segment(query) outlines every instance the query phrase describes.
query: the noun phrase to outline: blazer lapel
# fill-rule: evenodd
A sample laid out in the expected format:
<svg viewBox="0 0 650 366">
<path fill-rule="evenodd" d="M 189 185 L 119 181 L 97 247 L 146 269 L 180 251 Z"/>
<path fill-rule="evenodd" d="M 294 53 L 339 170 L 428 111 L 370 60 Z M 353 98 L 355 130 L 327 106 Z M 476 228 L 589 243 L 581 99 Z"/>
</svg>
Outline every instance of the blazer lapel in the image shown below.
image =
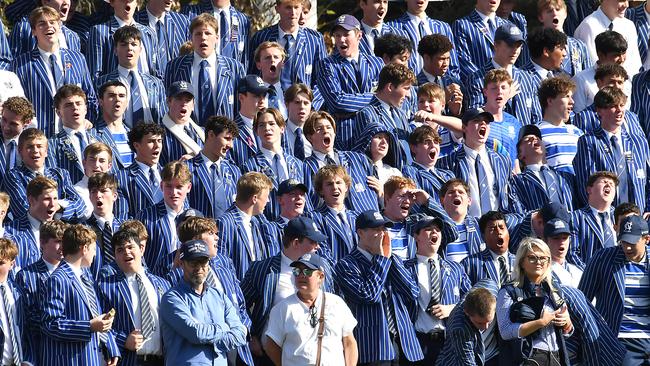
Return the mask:
<svg viewBox="0 0 650 366">
<path fill-rule="evenodd" d="M 483 259 L 484 267 L 490 278 L 491 278 L 497 282 L 499 281 L 499 276 L 497 271 L 492 257 L 489 251 L 489 250 L 486 249 L 483 253 Z"/>
<path fill-rule="evenodd" d="M 120 279 L 117 283 L 118 290 L 121 295 L 125 300 L 125 306 L 127 307 L 130 319 L 133 324 L 135 324 L 135 317 L 133 309 L 131 296 L 131 292 L 128 286 L 127 280 L 124 274 L 120 274 Z"/>
<path fill-rule="evenodd" d="M 487 40 L 489 44 L 493 46 L 494 42 L 493 35 L 491 34 L 490 33 L 482 19 L 475 9 L 472 13 L 472 22 L 471 24 L 476 27 L 477 31 Z"/>
<path fill-rule="evenodd" d="M 147 177 L 145 177 L 138 164 L 134 162 L 131 169 L 131 174 L 135 177 L 135 181 L 136 185 L 144 195 L 148 198 L 150 202 L 154 202 L 152 187 Z"/>
<path fill-rule="evenodd" d="M 56 91 L 52 89 L 53 86 L 48 76 L 48 72 L 49 66 L 45 64 L 45 63 L 40 56 L 38 49 L 34 49 L 31 54 L 32 58 L 35 62 L 33 62 L 36 73 L 41 79 L 42 85 L 46 85 L 48 90 L 50 91 L 52 97 L 55 95 Z"/>
<path fill-rule="evenodd" d="M 206 195 L 211 206 L 214 206 L 214 199 L 212 189 L 213 189 L 212 184 L 210 173 L 204 163 L 202 155 L 199 155 L 193 159 L 194 167 L 198 174 L 199 179 L 201 183 L 201 189 L 204 189 L 205 197 Z"/>
</svg>

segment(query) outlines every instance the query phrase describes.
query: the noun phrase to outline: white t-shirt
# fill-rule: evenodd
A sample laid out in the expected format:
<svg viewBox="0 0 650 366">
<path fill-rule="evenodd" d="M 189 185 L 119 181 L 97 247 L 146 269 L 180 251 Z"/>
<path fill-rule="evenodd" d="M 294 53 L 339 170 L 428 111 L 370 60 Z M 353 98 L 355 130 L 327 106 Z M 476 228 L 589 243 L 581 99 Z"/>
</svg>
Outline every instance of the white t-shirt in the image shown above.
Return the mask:
<svg viewBox="0 0 650 366">
<path fill-rule="evenodd" d="M 318 324 L 313 328 L 310 323 L 310 308 L 305 304 L 294 294 L 272 308 L 270 313 L 268 327 L 265 335 L 269 337 L 282 348 L 282 365 L 286 366 L 295 365 L 300 366 L 315 365 L 318 345 L 317 337 L 318 329 Z M 321 353 L 321 366 L 338 366 L 345 365 L 342 338 L 351 334 L 357 323 L 346 303 L 339 296 L 326 292 L 325 312 L 324 316 L 325 322 Z M 315 304 L 316 318 L 320 317 L 322 298 L 322 291 L 318 296 Z"/>
</svg>

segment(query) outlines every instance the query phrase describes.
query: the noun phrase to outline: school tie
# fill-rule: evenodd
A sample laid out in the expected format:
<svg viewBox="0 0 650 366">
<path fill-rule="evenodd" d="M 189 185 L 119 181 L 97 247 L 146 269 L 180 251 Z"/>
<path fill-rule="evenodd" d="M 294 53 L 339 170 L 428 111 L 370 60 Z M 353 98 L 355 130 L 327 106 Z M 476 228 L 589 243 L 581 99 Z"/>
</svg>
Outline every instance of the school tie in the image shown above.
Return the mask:
<svg viewBox="0 0 650 366">
<path fill-rule="evenodd" d="M 104 260 L 108 263 L 113 263 L 115 260 L 114 254 L 111 242 L 113 234 L 112 225 L 110 221 L 106 221 L 103 229 L 102 230 L 102 245 Z"/>
<path fill-rule="evenodd" d="M 162 193 L 160 185 L 160 181 L 159 181 L 157 176 L 155 173 L 155 167 L 151 167 L 149 170 L 149 179 L 151 183 L 152 193 L 153 198 L 155 203 L 159 202 L 163 197 L 162 198 Z"/>
<path fill-rule="evenodd" d="M 498 256 L 499 271 L 500 283 L 502 287 L 507 281 L 508 277 L 508 272 L 505 258 L 502 256 Z"/>
<path fill-rule="evenodd" d="M 136 274 L 135 276 L 137 284 L 140 307 L 141 315 L 141 333 L 145 339 L 149 338 L 154 334 L 155 328 L 154 319 L 146 289 L 140 274 Z"/>
<path fill-rule="evenodd" d="M 252 222 L 256 219 L 251 218 L 251 231 L 253 239 L 253 243 L 255 250 L 255 255 L 257 260 L 260 260 L 266 258 L 262 237 L 259 227 L 259 224 L 256 222 Z"/>
<path fill-rule="evenodd" d="M 546 189 L 550 202 L 561 203 L 559 197 L 558 187 L 553 171 L 547 166 L 542 166 L 540 170 L 542 175 L 545 182 Z"/>
<path fill-rule="evenodd" d="M 220 171 L 218 163 L 214 162 L 210 165 L 211 180 L 212 184 L 212 193 L 213 197 L 212 204 L 212 213 L 211 217 L 216 218 L 226 209 L 227 202 L 228 198 L 226 197 L 225 186 L 222 182 L 222 175 Z"/>
<path fill-rule="evenodd" d="M 424 25 L 424 21 L 422 20 L 421 20 L 418 25 L 418 31 L 421 39 L 427 35 L 427 32 Z"/>
<path fill-rule="evenodd" d="M 612 149 L 616 166 L 615 167 L 619 182 L 618 189 L 618 195 L 619 203 L 630 202 L 629 192 L 627 164 L 621 146 L 618 141 L 618 137 L 614 134 L 611 138 Z"/>
<path fill-rule="evenodd" d="M 363 85 L 363 81 L 362 77 L 359 63 L 355 60 L 351 60 L 350 62 L 353 68 L 355 74 L 356 84 L 358 86 L 359 90 L 362 90 Z"/>
<path fill-rule="evenodd" d="M 157 39 L 160 51 L 161 58 L 159 62 L 163 65 L 166 65 L 170 58 L 169 51 L 169 45 L 167 41 L 167 35 L 165 26 L 161 20 L 156 20 L 156 29 Z"/>
<path fill-rule="evenodd" d="M 53 53 L 49 57 L 50 65 L 52 73 L 55 86 L 55 89 L 58 89 L 62 85 L 63 81 L 63 75 L 61 70 L 56 59 L 56 57 Z"/>
<path fill-rule="evenodd" d="M 222 52 L 225 47 L 226 42 L 229 38 L 229 29 L 225 11 L 221 10 L 219 15 L 220 21 L 221 43 L 220 45 Z"/>
<path fill-rule="evenodd" d="M 7 160 L 8 163 L 7 170 L 12 169 L 16 164 L 16 142 L 15 140 L 11 140 L 8 145 Z"/>
<path fill-rule="evenodd" d="M 608 30 L 611 31 L 613 30 L 613 22 L 610 22 L 609 26 L 608 24 Z"/>
<path fill-rule="evenodd" d="M 272 84 L 269 88 L 268 95 L 268 106 L 279 110 L 279 100 L 276 89 Z"/>
<path fill-rule="evenodd" d="M 480 197 L 480 203 L 481 213 L 485 213 L 491 210 L 490 191 L 491 188 L 488 185 L 487 174 L 484 167 L 482 163 L 480 154 L 476 154 L 475 167 L 478 185 Z"/>
<path fill-rule="evenodd" d="M 76 132 L 75 135 L 79 142 L 81 157 L 83 157 L 84 151 L 86 149 L 87 145 L 87 143 L 84 135 L 80 132 Z"/>
<path fill-rule="evenodd" d="M 287 175 L 281 161 L 279 154 L 275 154 L 273 158 L 273 164 L 276 175 L 279 183 L 287 179 Z"/>
<path fill-rule="evenodd" d="M 433 259 L 428 260 L 431 297 L 429 303 L 426 310 L 427 313 L 430 313 L 432 307 L 440 303 L 441 296 L 440 272 L 438 267 Z"/>
<path fill-rule="evenodd" d="M 329 155 L 329 154 L 325 156 L 325 163 L 328 165 L 337 165 L 334 159 Z"/>
<path fill-rule="evenodd" d="M 144 120 L 144 111 L 142 101 L 141 94 L 135 73 L 133 71 L 129 71 L 129 76 L 131 99 L 131 120 L 132 126 L 128 127 L 133 127 L 139 122 Z"/>
<path fill-rule="evenodd" d="M 198 80 L 199 86 L 198 95 L 199 103 L 199 124 L 204 125 L 209 117 L 215 115 L 215 109 L 213 100 L 212 85 L 208 70 L 208 61 L 203 59 L 200 63 L 200 68 Z"/>
<path fill-rule="evenodd" d="M 489 19 L 488 17 L 487 22 L 489 33 L 491 36 L 493 40 L 496 31 L 496 27 L 495 24 L 490 17 Z"/>
<path fill-rule="evenodd" d="M 344 233 L 346 236 L 347 243 L 346 244 L 348 250 L 348 254 L 354 248 L 355 244 L 353 238 L 352 230 L 346 217 L 346 214 L 343 212 L 339 212 L 337 215 L 338 219 L 342 226 Z"/>
<path fill-rule="evenodd" d="M 385 285 L 388 286 L 383 291 L 382 301 L 383 305 L 389 332 L 395 335 L 398 333 L 395 316 L 394 309 L 392 302 L 392 298 L 390 294 L 390 285 Z"/>
<path fill-rule="evenodd" d="M 292 43 L 293 37 L 291 34 L 285 34 L 283 38 L 285 43 L 284 47 L 286 55 L 285 64 L 280 77 L 282 89 L 285 90 L 289 88 L 293 84 L 292 77 L 292 67 L 293 61 L 291 55 L 292 55 L 293 47 Z"/>
<path fill-rule="evenodd" d="M 90 309 L 91 317 L 92 318 L 99 316 L 99 309 L 96 301 L 95 292 L 93 288 L 92 282 L 85 273 L 81 275 L 81 282 L 83 286 L 88 303 Z"/>
<path fill-rule="evenodd" d="M 554 75 L 553 71 L 548 71 L 546 76 L 547 80 L 549 78 L 553 78 L 554 76 Z"/>
<path fill-rule="evenodd" d="M 613 233 L 612 228 L 609 224 L 609 214 L 606 212 L 599 212 L 598 215 L 599 215 L 602 228 L 603 232 L 603 247 L 612 247 L 616 245 Z"/>
<path fill-rule="evenodd" d="M 202 148 L 204 144 L 203 143 L 194 129 L 190 124 L 186 124 L 184 127 L 184 132 L 195 142 Z"/>
<path fill-rule="evenodd" d="M 13 354 L 12 361 L 14 365 L 21 365 L 21 350 L 20 345 L 17 338 L 16 331 L 16 325 L 14 321 L 13 306 L 10 305 L 9 300 L 7 294 L 7 290 L 6 285 L 1 285 L 0 288 L 2 294 L 8 326 L 8 333 L 13 349 Z"/>
<path fill-rule="evenodd" d="M 298 127 L 295 131 L 295 135 L 294 148 L 293 155 L 300 160 L 304 160 L 306 158 L 305 153 L 305 147 L 303 137 L 303 132 L 302 128 Z"/>
</svg>

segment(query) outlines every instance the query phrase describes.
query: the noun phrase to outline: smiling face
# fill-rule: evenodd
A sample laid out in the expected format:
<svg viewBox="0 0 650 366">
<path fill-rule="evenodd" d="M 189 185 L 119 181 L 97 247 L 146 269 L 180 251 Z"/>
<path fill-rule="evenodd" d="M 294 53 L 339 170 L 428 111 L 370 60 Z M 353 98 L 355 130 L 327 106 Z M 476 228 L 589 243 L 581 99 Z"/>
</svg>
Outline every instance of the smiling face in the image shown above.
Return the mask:
<svg viewBox="0 0 650 366">
<path fill-rule="evenodd" d="M 192 95 L 188 93 L 184 93 L 173 97 L 168 98 L 169 113 L 169 118 L 177 124 L 183 124 L 188 123 L 191 119 L 191 114 L 194 109 L 194 99 Z"/>
<path fill-rule="evenodd" d="M 339 207 L 344 206 L 344 201 L 349 189 L 345 181 L 342 177 L 336 176 L 330 178 L 324 179 L 321 188 L 320 194 L 323 199 L 325 203 L 328 207 Z"/>
<path fill-rule="evenodd" d="M 224 131 L 219 134 L 215 136 L 213 131 L 208 131 L 204 148 L 207 151 L 217 159 L 225 157 L 228 151 L 233 147 L 233 143 L 234 139 L 232 133 L 229 131 Z"/>
<path fill-rule="evenodd" d="M 161 186 L 165 203 L 171 208 L 178 213 L 182 209 L 185 199 L 191 188 L 191 183 L 189 182 L 186 183 L 176 178 L 174 178 L 167 181 L 162 181 Z"/>
<path fill-rule="evenodd" d="M 486 105 L 495 108 L 503 109 L 509 99 L 507 99 L 510 94 L 511 84 L 507 81 L 502 81 L 500 82 L 492 82 L 487 85 L 483 90 L 485 97 Z"/>
<path fill-rule="evenodd" d="M 468 208 L 471 203 L 471 199 L 468 192 L 462 184 L 456 184 L 449 187 L 446 192 L 442 198 L 442 203 L 443 207 L 448 214 L 452 217 L 457 217 L 464 218 L 467 214 Z"/>
<path fill-rule="evenodd" d="M 45 160 L 48 154 L 47 151 L 48 144 L 47 139 L 41 137 L 37 137 L 29 141 L 25 141 L 19 148 L 19 153 L 22 161 L 29 169 L 34 170 L 39 170 L 45 166 Z"/>
<path fill-rule="evenodd" d="M 142 249 L 139 244 L 133 241 L 131 241 L 115 248 L 115 261 L 118 266 L 124 273 L 128 274 L 141 272 L 142 266 L 142 256 L 143 254 Z"/>
<path fill-rule="evenodd" d="M 106 217 L 111 214 L 112 214 L 115 201 L 117 200 L 117 192 L 108 187 L 102 187 L 100 188 L 95 188 L 89 191 L 90 200 L 93 206 L 93 212 L 98 216 L 102 217 Z"/>
<path fill-rule="evenodd" d="M 385 96 L 385 101 L 389 104 L 394 107 L 400 107 L 407 96 L 410 95 L 411 89 L 411 82 L 406 82 L 398 85 L 388 84 L 387 83 Z"/>
<path fill-rule="evenodd" d="M 262 145 L 265 149 L 272 150 L 276 150 L 276 148 L 280 146 L 282 134 L 284 133 L 284 128 L 279 125 L 275 119 L 274 115 L 270 113 L 265 113 L 260 115 L 257 121 L 257 126 L 255 131 L 257 135 L 260 139 Z"/>
<path fill-rule="evenodd" d="M 509 239 L 509 233 L 506 224 L 504 220 L 496 220 L 487 223 L 483 236 L 487 247 L 493 252 L 500 255 L 505 253 L 508 251 Z"/>
<path fill-rule="evenodd" d="M 487 141 L 490 131 L 490 123 L 483 118 L 478 118 L 467 122 L 469 123 L 464 124 L 462 128 L 465 139 L 465 144 L 472 149 L 477 150 L 481 147 L 483 147 Z"/>
<path fill-rule="evenodd" d="M 117 43 L 115 49 L 115 53 L 117 57 L 119 65 L 127 69 L 132 70 L 137 68 L 138 62 L 142 49 L 142 45 L 141 41 L 132 38 L 130 39 L 121 41 Z"/>
<path fill-rule="evenodd" d="M 58 105 L 56 111 L 62 122 L 63 126 L 76 130 L 81 130 L 84 125 L 85 125 L 87 108 L 85 99 L 79 95 L 72 95 L 61 100 Z"/>
<path fill-rule="evenodd" d="M 58 40 L 60 29 L 60 20 L 50 17 L 43 15 L 35 22 L 35 26 L 32 30 L 32 32 L 37 41 L 38 47 L 39 47 L 45 50 L 51 50 L 58 44 Z"/>
<path fill-rule="evenodd" d="M 53 219 L 55 214 L 60 208 L 58 201 L 58 193 L 56 189 L 51 189 L 45 191 L 36 197 L 28 196 L 29 210 L 30 215 L 40 221 L 43 222 L 49 221 Z"/>
<path fill-rule="evenodd" d="M 416 145 L 412 145 L 411 148 L 414 153 L 414 160 L 418 163 L 426 167 L 434 167 L 440 153 L 440 144 L 433 139 L 434 138 L 429 137 L 422 142 Z"/>
<path fill-rule="evenodd" d="M 333 127 L 329 120 L 323 118 L 319 120 L 314 123 L 314 134 L 307 136 L 314 150 L 322 153 L 326 154 L 334 150 L 334 142 L 336 134 Z"/>
<path fill-rule="evenodd" d="M 359 30 L 354 29 L 349 31 L 341 27 L 336 27 L 333 33 L 334 41 L 334 45 L 337 50 L 342 57 L 347 58 L 357 58 L 359 51 L 359 44 L 362 34 Z"/>
<path fill-rule="evenodd" d="M 191 35 L 192 48 L 201 58 L 206 58 L 214 54 L 216 46 L 218 39 L 218 32 L 212 27 L 206 24 L 204 24 L 195 27 Z"/>
<path fill-rule="evenodd" d="M 415 236 L 417 247 L 417 254 L 427 257 L 431 257 L 438 252 L 441 242 L 442 238 L 442 234 L 440 228 L 435 224 L 426 227 L 421 229 Z"/>
<path fill-rule="evenodd" d="M 280 207 L 281 215 L 287 218 L 292 219 L 299 216 L 303 214 L 306 201 L 306 193 L 299 188 L 295 189 L 282 195 L 278 196 L 278 202 Z"/>
</svg>

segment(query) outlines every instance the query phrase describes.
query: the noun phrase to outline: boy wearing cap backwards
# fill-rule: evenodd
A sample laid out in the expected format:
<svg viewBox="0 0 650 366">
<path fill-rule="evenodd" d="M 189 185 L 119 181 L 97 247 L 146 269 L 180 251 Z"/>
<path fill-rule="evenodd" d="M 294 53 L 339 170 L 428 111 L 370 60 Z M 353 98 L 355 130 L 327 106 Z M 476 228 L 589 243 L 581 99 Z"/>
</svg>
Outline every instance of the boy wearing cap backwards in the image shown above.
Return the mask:
<svg viewBox="0 0 650 366">
<path fill-rule="evenodd" d="M 443 258 L 439 253 L 442 237 L 443 221 L 436 217 L 426 216 L 416 223 L 413 230 L 417 248 L 416 258 L 410 259 L 403 264 L 409 269 L 420 290 L 417 302 L 417 315 L 415 323 L 416 335 L 424 354 L 427 366 L 436 360 L 444 344 L 447 318 L 455 306 L 470 288 L 470 282 L 460 264 Z"/>
<path fill-rule="evenodd" d="M 516 147 L 517 155 L 521 168 L 521 173 L 512 176 L 509 181 L 510 211 L 522 213 L 531 210 L 536 210 L 542 207 L 546 202 L 554 202 L 561 203 L 571 211 L 574 207 L 574 191 L 575 177 L 569 173 L 552 168 L 547 163 L 547 155 L 542 140 L 542 135 L 539 128 L 534 125 L 525 125 L 519 132 L 519 140 Z"/>
<path fill-rule="evenodd" d="M 191 176 L 187 165 L 178 161 L 174 161 L 166 165 L 161 172 L 161 189 L 163 193 L 163 199 L 154 205 L 149 207 L 138 214 L 137 218 L 145 225 L 150 236 L 145 255 L 145 260 L 153 274 L 164 276 L 169 272 L 172 264 L 172 258 L 170 254 L 178 248 L 179 244 L 176 227 L 176 219 L 187 209 L 186 198 L 192 187 Z"/>
<path fill-rule="evenodd" d="M 470 108 L 484 105 L 484 79 L 487 72 L 493 69 L 506 69 L 517 86 L 506 99 L 510 99 L 505 107 L 505 111 L 511 114 L 524 125 L 535 123 L 541 119 L 541 111 L 537 101 L 536 92 L 532 75 L 514 65 L 524 45 L 524 39 L 520 30 L 514 25 L 507 23 L 498 27 L 494 36 L 494 55 L 489 59 L 473 74 L 467 77 L 467 100 Z M 520 93 L 515 93 L 518 89 Z"/>
<path fill-rule="evenodd" d="M 322 288 L 325 278 L 325 269 L 322 263 L 324 259 L 315 254 L 306 254 L 296 261 L 291 263 L 292 273 L 295 278 L 296 294 L 277 304 L 271 311 L 269 318 L 275 320 L 270 322 L 266 334 L 264 349 L 276 365 L 285 364 L 318 364 L 316 353 L 309 351 L 309 345 L 322 342 L 322 352 L 318 356 L 329 363 L 340 365 L 353 366 L 357 364 L 358 358 L 357 344 L 353 334 L 353 330 L 357 323 L 348 306 L 343 299 L 332 293 L 325 292 Z M 321 313 L 323 318 L 323 338 L 319 339 Z"/>
<path fill-rule="evenodd" d="M 561 219 L 553 219 L 546 223 L 544 227 L 544 233 L 543 238 L 549 247 L 552 259 L 551 266 L 555 278 L 561 284 L 571 287 L 577 288 L 583 272 L 581 268 L 567 261 L 566 256 L 570 249 L 571 241 L 571 231 L 568 223 Z"/>
<path fill-rule="evenodd" d="M 319 231 L 315 223 L 309 218 L 302 216 L 289 221 L 284 229 L 282 240 L 282 251 L 276 255 L 265 258 L 252 263 L 241 283 L 241 287 L 246 299 L 246 304 L 250 310 L 252 322 L 250 347 L 254 356 L 255 364 L 267 365 L 271 362 L 262 349 L 262 337 L 266 330 L 270 312 L 272 307 L 295 293 L 295 281 L 290 264 L 306 254 L 320 253 L 322 257 L 324 248 L 320 247 L 319 243 L 326 240 L 326 236 Z M 326 274 L 324 285 L 324 291 L 332 291 L 333 287 L 332 269 L 329 263 L 322 261 Z"/>
<path fill-rule="evenodd" d="M 439 160 L 438 166 L 452 171 L 456 177 L 469 183 L 472 201 L 470 207 L 470 215 L 480 217 L 483 213 L 493 210 L 499 210 L 508 208 L 508 192 L 507 183 L 510 176 L 511 166 L 509 158 L 486 148 L 486 144 L 489 138 L 490 130 L 490 124 L 494 119 L 491 113 L 479 108 L 469 110 L 465 112 L 462 119 L 464 140 L 462 148 Z"/>
<path fill-rule="evenodd" d="M 354 143 L 354 116 L 371 101 L 377 88 L 377 80 L 384 63 L 379 57 L 359 52 L 359 44 L 362 34 L 358 20 L 350 15 L 346 14 L 338 17 L 333 26 L 334 46 L 337 52 L 328 57 L 321 60 L 318 67 L 318 77 L 317 82 L 324 99 L 324 110 L 332 114 L 337 120 L 337 128 L 339 132 L 336 141 L 337 148 L 349 151 Z"/>
<path fill-rule="evenodd" d="M 168 89 L 175 81 L 186 81 L 192 85 L 192 91 L 196 99 L 194 109 L 195 119 L 202 127 L 209 116 L 220 115 L 233 119 L 239 109 L 236 93 L 237 85 L 240 78 L 244 76 L 243 66 L 237 61 L 216 52 L 216 46 L 219 39 L 219 23 L 212 15 L 204 13 L 193 19 L 190 25 L 190 33 L 194 52 L 175 58 L 168 63 L 165 73 L 164 84 Z"/>
<path fill-rule="evenodd" d="M 160 162 L 163 164 L 176 160 L 188 160 L 198 155 L 203 147 L 205 140 L 205 136 L 204 129 L 202 128 L 192 120 L 192 113 L 195 101 L 191 85 L 184 81 L 173 82 L 168 90 L 167 97 L 168 113 L 162 118 L 162 124 L 166 130 Z"/>
<path fill-rule="evenodd" d="M 229 155 L 230 159 L 238 166 L 242 167 L 244 163 L 259 151 L 259 146 L 253 125 L 253 121 L 258 112 L 268 107 L 268 103 L 267 94 L 269 89 L 260 77 L 253 75 L 248 75 L 239 80 L 237 88 L 237 95 L 240 107 L 239 112 L 234 118 L 239 130 L 239 134 L 233 143 L 233 147 Z"/>
<path fill-rule="evenodd" d="M 210 255 L 206 242 L 200 240 L 192 240 L 182 244 L 180 256 L 183 279 L 162 296 L 159 309 L 162 336 L 165 347 L 165 365 L 180 364 L 189 362 L 199 364 L 227 365 L 227 356 L 229 352 L 246 343 L 247 330 L 240 320 L 237 310 L 225 293 L 206 284 L 208 272 Z"/>
<path fill-rule="evenodd" d="M 102 71 L 105 75 L 97 77 L 95 85 L 98 88 L 109 80 L 118 80 L 128 86 L 129 104 L 124 117 L 124 122 L 128 127 L 133 127 L 141 121 L 149 121 L 160 123 L 163 116 L 167 111 L 167 107 L 165 103 L 165 88 L 161 80 L 156 76 L 142 70 L 139 59 L 145 47 L 142 27 L 151 32 L 149 27 L 144 27 L 139 25 L 137 26 L 123 26 L 114 33 L 112 43 L 117 60 L 117 65 Z M 146 51 L 152 54 L 157 48 L 151 48 Z"/>
<path fill-rule="evenodd" d="M 596 307 L 620 342 L 624 345 L 627 351 L 623 365 L 640 365 L 649 360 L 647 352 L 650 347 L 650 313 L 646 305 L 650 302 L 650 293 L 648 263 L 650 256 L 650 238 L 647 222 L 639 216 L 634 215 L 624 218 L 620 225 L 621 233 L 617 246 L 602 249 L 595 253 L 587 265 L 580 282 L 579 287 L 588 301 L 596 300 Z"/>
<path fill-rule="evenodd" d="M 163 361 L 163 349 L 161 335 L 161 323 L 158 312 L 161 302 L 162 295 L 170 289 L 169 281 L 150 273 L 143 261 L 143 249 L 135 232 L 127 230 L 120 230 L 112 237 L 112 247 L 116 265 L 116 272 L 98 280 L 97 286 L 102 307 L 115 310 L 115 317 L 113 328 L 122 356 L 121 365 L 161 365 Z"/>
<path fill-rule="evenodd" d="M 417 300 L 419 291 L 418 286 L 398 255 L 392 251 L 389 235 L 386 229 L 392 226 L 392 222 L 377 211 L 365 211 L 356 218 L 355 226 L 358 239 L 357 247 L 335 264 L 336 282 L 339 286 L 343 295 L 351 306 L 352 313 L 359 323 L 354 332 L 359 348 L 359 363 L 366 364 L 396 363 L 405 359 L 412 362 L 422 360 L 424 356 L 416 337 L 414 326 L 409 315 L 409 311 Z"/>
<path fill-rule="evenodd" d="M 205 145 L 197 156 L 187 161 L 188 167 L 192 175 L 192 181 L 196 183 L 194 188 L 188 195 L 188 202 L 190 206 L 195 208 L 207 216 L 215 219 L 220 217 L 233 203 L 236 192 L 236 185 L 241 175 L 241 169 L 226 157 L 239 133 L 237 125 L 229 118 L 221 116 L 211 116 L 205 124 Z"/>
</svg>

